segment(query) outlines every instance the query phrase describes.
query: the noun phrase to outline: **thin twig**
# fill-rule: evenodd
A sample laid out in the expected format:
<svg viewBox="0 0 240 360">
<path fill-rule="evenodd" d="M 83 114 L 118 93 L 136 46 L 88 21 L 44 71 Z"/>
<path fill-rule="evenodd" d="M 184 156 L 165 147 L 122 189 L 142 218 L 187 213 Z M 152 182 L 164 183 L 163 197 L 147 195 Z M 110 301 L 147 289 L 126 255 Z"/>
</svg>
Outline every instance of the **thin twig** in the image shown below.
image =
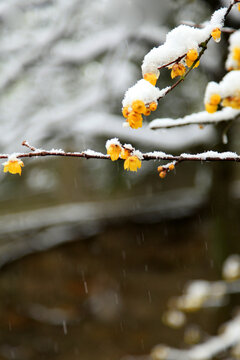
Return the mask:
<svg viewBox="0 0 240 360">
<path fill-rule="evenodd" d="M 22 146 L 26 146 L 28 148 L 33 151 L 36 151 L 36 148 L 32 146 L 25 140 L 22 142 Z"/>
</svg>

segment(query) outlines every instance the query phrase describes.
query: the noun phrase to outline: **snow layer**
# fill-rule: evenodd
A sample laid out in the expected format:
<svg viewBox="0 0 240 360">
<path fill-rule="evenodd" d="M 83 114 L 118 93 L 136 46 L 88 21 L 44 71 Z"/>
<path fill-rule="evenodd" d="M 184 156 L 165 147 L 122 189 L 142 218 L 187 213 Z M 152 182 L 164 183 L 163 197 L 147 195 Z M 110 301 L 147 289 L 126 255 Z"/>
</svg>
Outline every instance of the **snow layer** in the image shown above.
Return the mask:
<svg viewBox="0 0 240 360">
<path fill-rule="evenodd" d="M 167 34 L 165 43 L 158 47 L 153 48 L 149 53 L 145 55 L 142 66 L 142 71 L 143 75 L 150 72 L 157 74 L 158 72 L 158 68 L 164 65 L 173 61 L 187 53 L 191 49 L 199 49 L 199 44 L 207 40 L 211 33 L 214 28 L 222 28 L 225 14 L 226 14 L 227 8 L 221 8 L 213 13 L 212 17 L 210 22 L 208 23 L 202 29 L 192 27 L 185 25 L 181 25 L 177 27 L 171 31 Z"/>
<path fill-rule="evenodd" d="M 82 152 L 86 155 L 98 157 L 105 157 L 108 155 L 102 154 L 104 153 L 94 151 L 90 149 L 88 149 Z"/>
<path fill-rule="evenodd" d="M 237 159 L 240 157 L 234 152 L 226 152 L 218 153 L 220 152 L 210 150 L 203 153 L 195 154 L 187 154 L 185 153 L 181 154 L 181 157 L 186 159 L 193 158 L 204 160 L 211 159 L 219 158 L 223 160 L 225 159 L 232 158 Z"/>
<path fill-rule="evenodd" d="M 225 65 L 227 70 L 234 69 L 238 69 L 239 67 L 239 65 L 237 61 L 233 59 L 233 52 L 234 48 L 240 48 L 240 30 L 236 31 L 230 35 L 229 40 L 229 53 Z"/>
<path fill-rule="evenodd" d="M 134 148 L 131 144 L 124 144 L 123 147 L 127 150 L 131 151 L 135 149 Z"/>
<path fill-rule="evenodd" d="M 163 96 L 167 89 L 163 89 L 162 91 L 158 88 L 154 86 L 149 82 L 143 79 L 141 79 L 133 86 L 126 91 L 124 98 L 122 102 L 123 107 L 129 106 L 131 107 L 132 102 L 135 100 L 141 100 L 146 104 L 148 104 L 152 102 L 157 102 L 158 98 Z"/>
</svg>

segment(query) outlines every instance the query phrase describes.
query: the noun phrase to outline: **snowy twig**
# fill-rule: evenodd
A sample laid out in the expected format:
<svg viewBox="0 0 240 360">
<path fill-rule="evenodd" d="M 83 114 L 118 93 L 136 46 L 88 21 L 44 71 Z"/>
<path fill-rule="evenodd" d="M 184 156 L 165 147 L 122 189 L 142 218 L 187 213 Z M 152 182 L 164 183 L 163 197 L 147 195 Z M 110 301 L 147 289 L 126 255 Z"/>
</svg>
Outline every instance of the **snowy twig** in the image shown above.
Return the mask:
<svg viewBox="0 0 240 360">
<path fill-rule="evenodd" d="M 159 151 L 153 151 L 155 152 L 141 153 L 139 152 L 141 156 L 141 160 L 145 161 L 154 160 L 161 160 L 181 162 L 186 161 L 229 161 L 240 162 L 240 156 L 233 152 L 224 152 L 220 153 L 215 151 L 209 151 L 197 154 L 189 154 L 183 153 L 179 155 L 175 155 L 167 154 L 163 152 Z M 34 151 L 27 153 L 19 153 L 13 154 L 18 158 L 44 157 L 51 156 L 67 157 L 71 157 L 91 159 L 97 159 L 110 160 L 110 156 L 106 154 L 100 152 L 96 152 L 92 150 L 88 150 L 80 152 L 66 152 L 60 149 L 45 150 L 43 149 L 37 149 L 29 144 L 26 140 L 22 144 L 27 147 Z M 12 154 L 0 154 L 0 159 L 5 159 L 9 158 Z"/>
<path fill-rule="evenodd" d="M 22 145 L 27 147 L 28 148 L 33 151 L 36 151 L 36 148 L 32 146 L 25 140 L 22 142 Z"/>
</svg>

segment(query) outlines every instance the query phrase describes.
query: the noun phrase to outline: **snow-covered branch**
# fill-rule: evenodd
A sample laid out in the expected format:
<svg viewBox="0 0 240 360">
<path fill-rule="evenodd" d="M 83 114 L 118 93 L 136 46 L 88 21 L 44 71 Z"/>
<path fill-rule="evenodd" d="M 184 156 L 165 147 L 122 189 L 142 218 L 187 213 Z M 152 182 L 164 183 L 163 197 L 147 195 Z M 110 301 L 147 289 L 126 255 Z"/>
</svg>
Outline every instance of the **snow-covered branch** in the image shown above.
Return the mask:
<svg viewBox="0 0 240 360">
<path fill-rule="evenodd" d="M 182 118 L 174 119 L 166 118 L 156 119 L 149 123 L 149 129 L 155 130 L 160 129 L 177 127 L 190 125 L 194 124 L 199 125 L 218 124 L 216 123 L 231 121 L 239 118 L 240 110 L 233 109 L 229 107 L 226 107 L 219 111 L 212 114 L 205 111 L 200 112 L 196 113 L 193 113 Z"/>
</svg>

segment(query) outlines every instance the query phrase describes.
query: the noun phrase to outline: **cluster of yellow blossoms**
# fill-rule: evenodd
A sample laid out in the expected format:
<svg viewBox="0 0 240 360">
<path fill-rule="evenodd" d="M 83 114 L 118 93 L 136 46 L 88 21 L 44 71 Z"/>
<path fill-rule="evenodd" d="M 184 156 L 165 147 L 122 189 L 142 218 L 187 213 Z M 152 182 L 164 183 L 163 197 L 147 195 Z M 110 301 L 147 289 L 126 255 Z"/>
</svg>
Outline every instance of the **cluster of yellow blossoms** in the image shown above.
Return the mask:
<svg viewBox="0 0 240 360">
<path fill-rule="evenodd" d="M 8 172 L 12 174 L 17 174 L 21 175 L 22 169 L 22 168 L 24 165 L 24 163 L 19 159 L 15 157 L 10 157 L 7 162 L 4 162 L 3 164 L 5 173 Z"/>
<path fill-rule="evenodd" d="M 143 119 L 142 115 L 148 116 L 152 113 L 151 112 L 156 110 L 157 108 L 157 102 L 151 102 L 150 104 L 146 104 L 141 100 L 134 100 L 132 103 L 122 109 L 122 113 L 131 128 L 136 129 L 142 127 L 142 123 Z M 149 73 L 144 75 L 144 79 L 149 82 L 154 86 L 156 85 L 157 78 L 155 74 Z"/>
<path fill-rule="evenodd" d="M 170 163 L 168 164 L 163 166 L 159 166 L 157 169 L 159 173 L 159 177 L 163 179 L 164 178 L 166 177 L 167 173 L 167 172 L 172 171 L 176 168 L 175 167 L 174 163 Z"/>
<path fill-rule="evenodd" d="M 182 76 L 185 74 L 186 70 L 186 66 L 190 68 L 194 62 L 195 62 L 198 57 L 198 52 L 196 49 L 192 49 L 190 50 L 189 50 L 184 60 L 185 61 L 185 65 L 182 63 L 176 63 L 171 67 L 171 77 L 172 79 L 178 76 Z M 194 68 L 195 68 L 199 66 L 199 62 L 198 60 L 194 66 Z"/>
<path fill-rule="evenodd" d="M 110 155 L 111 160 L 114 161 L 118 160 L 120 158 L 124 160 L 124 169 L 128 171 L 136 171 L 141 168 L 141 162 L 140 155 L 137 155 L 137 153 L 134 148 L 130 145 L 125 144 L 123 147 L 117 139 L 107 140 L 106 146 L 107 150 L 107 154 Z"/>
<path fill-rule="evenodd" d="M 225 97 L 222 101 L 220 95 L 216 93 L 211 95 L 210 100 L 209 102 L 205 103 L 205 108 L 208 113 L 215 113 L 217 110 L 220 103 L 221 101 L 221 106 L 226 107 L 231 107 L 231 108 L 240 110 L 240 91 L 238 91 L 232 96 Z"/>
</svg>

